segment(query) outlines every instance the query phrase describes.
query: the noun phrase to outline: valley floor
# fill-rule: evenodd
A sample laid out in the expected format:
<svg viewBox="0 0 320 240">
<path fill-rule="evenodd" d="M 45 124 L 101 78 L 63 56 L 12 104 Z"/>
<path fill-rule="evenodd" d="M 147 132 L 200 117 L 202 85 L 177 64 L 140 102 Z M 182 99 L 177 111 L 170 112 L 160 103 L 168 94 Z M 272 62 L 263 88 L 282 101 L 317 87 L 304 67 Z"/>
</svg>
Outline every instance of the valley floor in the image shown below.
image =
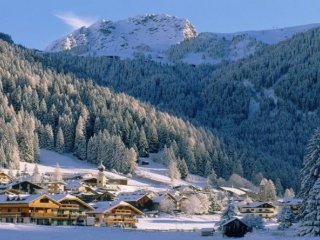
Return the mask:
<svg viewBox="0 0 320 240">
<path fill-rule="evenodd" d="M 62 240 L 66 239 L 71 240 L 96 240 L 115 239 L 120 240 L 124 239 L 137 240 L 183 240 L 212 239 L 222 240 L 228 238 L 223 238 L 220 232 L 215 233 L 214 237 L 202 237 L 199 231 L 184 232 L 180 231 L 140 230 L 142 229 L 132 230 L 102 227 L 88 227 L 56 226 L 23 225 L 22 224 L 18 225 L 12 224 L 0 223 L 0 239 L 29 240 Z M 319 238 L 303 238 L 295 237 L 294 232 L 288 231 L 267 230 L 263 231 L 259 231 L 247 234 L 243 239 L 248 240 L 293 240 L 302 240 L 306 239 L 315 240 Z"/>
</svg>

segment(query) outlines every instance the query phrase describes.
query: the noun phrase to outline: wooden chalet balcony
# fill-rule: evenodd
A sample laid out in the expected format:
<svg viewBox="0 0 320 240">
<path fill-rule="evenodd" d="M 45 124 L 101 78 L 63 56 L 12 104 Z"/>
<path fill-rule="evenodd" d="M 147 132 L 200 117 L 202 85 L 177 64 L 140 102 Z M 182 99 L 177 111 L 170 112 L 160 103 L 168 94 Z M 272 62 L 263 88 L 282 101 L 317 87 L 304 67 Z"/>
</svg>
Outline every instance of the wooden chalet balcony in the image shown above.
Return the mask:
<svg viewBox="0 0 320 240">
<path fill-rule="evenodd" d="M 105 221 L 106 223 L 111 224 L 126 223 L 137 223 L 138 221 L 137 219 L 133 218 L 107 218 Z"/>
<path fill-rule="evenodd" d="M 61 214 L 57 213 L 59 214 L 47 213 L 31 213 L 31 217 L 37 218 L 41 218 L 58 219 L 76 219 L 80 216 L 77 214 Z"/>
<path fill-rule="evenodd" d="M 57 216 L 52 213 L 46 213 L 34 212 L 30 214 L 32 216 L 30 217 L 37 218 L 55 218 L 53 217 Z"/>
<path fill-rule="evenodd" d="M 131 211 L 129 210 L 116 210 L 115 213 L 115 215 L 132 215 Z"/>
<path fill-rule="evenodd" d="M 20 216 L 25 215 L 27 214 L 23 214 L 20 212 L 2 212 L 1 214 L 0 212 L 0 217 L 22 217 Z"/>
<path fill-rule="evenodd" d="M 79 205 L 75 204 L 61 204 L 60 209 L 62 209 L 67 210 L 65 209 L 78 210 L 79 209 Z"/>
</svg>

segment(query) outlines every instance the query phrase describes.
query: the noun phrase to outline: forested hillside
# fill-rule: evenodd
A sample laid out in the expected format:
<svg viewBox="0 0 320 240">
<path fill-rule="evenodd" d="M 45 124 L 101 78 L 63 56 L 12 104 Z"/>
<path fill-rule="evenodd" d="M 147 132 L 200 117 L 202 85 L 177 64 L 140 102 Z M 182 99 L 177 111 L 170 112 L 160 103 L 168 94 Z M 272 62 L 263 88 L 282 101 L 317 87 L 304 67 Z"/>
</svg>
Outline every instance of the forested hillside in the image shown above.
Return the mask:
<svg viewBox="0 0 320 240">
<path fill-rule="evenodd" d="M 33 162 L 39 159 L 39 147 L 45 148 L 59 152 L 72 152 L 81 159 L 97 163 L 101 161 L 109 168 L 126 173 L 131 172 L 138 155 L 145 157 L 150 153 L 157 152 L 167 147 L 174 156 L 172 157 L 185 176 L 189 172 L 206 175 L 215 170 L 218 176 L 227 178 L 231 175 L 234 158 L 225 148 L 224 144 L 209 131 L 203 128 L 196 127 L 186 121 L 157 110 L 148 104 L 144 104 L 124 94 L 115 94 L 108 88 L 99 86 L 93 81 L 80 79 L 71 74 L 62 74 L 43 66 L 34 56 L 34 52 L 8 43 L 0 39 L 0 162 L 2 166 L 17 169 L 19 161 Z"/>
<path fill-rule="evenodd" d="M 284 186 L 298 187 L 298 173 L 302 162 L 305 145 L 312 131 L 320 124 L 319 99 L 316 94 L 320 92 L 319 70 L 320 48 L 320 29 L 315 29 L 296 35 L 291 39 L 275 45 L 265 47 L 258 51 L 252 56 L 234 63 L 224 62 L 217 66 L 203 65 L 195 66 L 184 64 L 167 65 L 151 62 L 145 59 L 135 60 L 121 60 L 104 57 L 98 58 L 89 58 L 77 57 L 60 54 L 38 54 L 38 60 L 60 72 L 71 72 L 80 77 L 95 79 L 99 84 L 105 85 L 119 92 L 124 92 L 130 95 L 149 102 L 165 110 L 217 131 L 225 140 L 228 147 L 239 149 L 235 157 L 244 170 L 239 173 L 252 180 L 258 179 L 259 172 L 275 180 L 279 177 Z"/>
</svg>

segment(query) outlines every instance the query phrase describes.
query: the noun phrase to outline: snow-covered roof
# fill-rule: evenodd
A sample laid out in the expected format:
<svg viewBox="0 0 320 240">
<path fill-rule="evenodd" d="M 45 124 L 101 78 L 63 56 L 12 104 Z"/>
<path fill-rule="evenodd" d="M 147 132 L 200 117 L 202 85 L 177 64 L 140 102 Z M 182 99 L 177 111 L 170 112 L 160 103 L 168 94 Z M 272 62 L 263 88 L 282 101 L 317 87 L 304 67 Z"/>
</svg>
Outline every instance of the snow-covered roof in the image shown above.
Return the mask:
<svg viewBox="0 0 320 240">
<path fill-rule="evenodd" d="M 0 204 L 17 203 L 28 203 L 32 202 L 37 199 L 43 197 L 47 197 L 55 202 L 58 202 L 49 196 L 47 195 L 35 194 L 29 195 L 25 194 L 27 195 L 0 195 Z"/>
<path fill-rule="evenodd" d="M 237 188 L 229 187 L 219 187 L 223 190 L 226 191 L 231 192 L 239 196 L 241 195 L 245 195 L 246 193 L 246 192 Z"/>
<path fill-rule="evenodd" d="M 82 205 L 92 210 L 93 210 L 93 207 L 89 204 L 86 203 L 77 197 L 69 194 L 54 194 L 49 196 L 51 197 L 51 198 L 58 202 L 60 202 L 64 200 L 74 200 L 78 202 Z"/>
<path fill-rule="evenodd" d="M 113 209 L 114 208 L 120 206 L 127 206 L 133 209 L 140 214 L 143 214 L 143 212 L 142 212 L 130 204 L 126 202 L 117 200 L 118 201 L 109 201 L 95 202 L 90 204 L 91 206 L 95 208 L 96 209 L 90 212 L 92 214 L 102 214 Z"/>
<path fill-rule="evenodd" d="M 222 226 L 224 226 L 230 223 L 231 222 L 236 221 L 237 220 L 246 225 L 248 225 L 242 221 L 238 218 L 231 218 L 231 219 L 223 223 Z"/>
<path fill-rule="evenodd" d="M 264 204 L 267 204 L 273 207 L 275 207 L 273 204 L 265 202 L 261 202 L 257 201 L 255 202 L 247 203 L 243 204 L 239 204 L 238 207 L 247 208 L 255 208 L 259 207 Z"/>
<path fill-rule="evenodd" d="M 119 193 L 119 195 L 117 195 L 117 199 L 120 201 L 130 202 L 134 202 L 138 201 L 145 196 L 147 196 L 147 193 L 139 192 L 122 192 L 124 193 Z"/>
</svg>

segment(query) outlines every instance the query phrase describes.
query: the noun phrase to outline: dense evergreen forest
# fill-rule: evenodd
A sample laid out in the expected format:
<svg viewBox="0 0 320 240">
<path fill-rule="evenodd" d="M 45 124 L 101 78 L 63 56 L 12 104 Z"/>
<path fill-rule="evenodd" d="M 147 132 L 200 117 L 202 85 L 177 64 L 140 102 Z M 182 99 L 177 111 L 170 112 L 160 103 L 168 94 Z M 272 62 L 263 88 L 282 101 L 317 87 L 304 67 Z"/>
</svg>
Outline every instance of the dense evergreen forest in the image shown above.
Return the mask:
<svg viewBox="0 0 320 240">
<path fill-rule="evenodd" d="M 0 162 L 1 166 L 15 169 L 19 168 L 19 161 L 34 162 L 39 160 L 39 147 L 62 152 L 72 152 L 81 159 L 96 163 L 103 162 L 110 169 L 114 169 L 120 172 L 128 173 L 132 171 L 138 156 L 145 157 L 152 153 L 167 149 L 181 172 L 181 176 L 187 177 L 188 172 L 207 175 L 215 171 L 219 177 L 227 178 L 231 175 L 234 159 L 221 140 L 205 128 L 197 127 L 182 119 L 157 110 L 149 104 L 143 103 L 123 93 L 116 94 L 106 87 L 101 87 L 93 81 L 81 79 L 72 74 L 62 74 L 45 66 L 34 56 L 34 51 L 22 48 L 0 39 Z M 167 165 L 166 159 L 161 160 Z"/>
<path fill-rule="evenodd" d="M 299 184 L 298 178 L 306 143 L 312 132 L 320 124 L 319 99 L 316 94 L 320 92 L 319 70 L 320 62 L 320 29 L 315 29 L 304 33 L 298 34 L 291 39 L 278 44 L 261 48 L 253 55 L 247 58 L 233 63 L 225 62 L 215 66 L 207 65 L 200 65 L 196 66 L 179 63 L 172 65 L 155 63 L 143 58 L 136 60 L 120 60 L 116 58 L 106 57 L 95 58 L 70 56 L 66 54 L 36 54 L 36 60 L 62 73 L 72 73 L 79 77 L 87 79 L 93 79 L 99 84 L 109 87 L 117 92 L 123 92 L 144 101 L 149 102 L 160 109 L 188 120 L 195 124 L 207 127 L 223 138 L 228 148 L 238 150 L 231 154 L 243 171 L 239 173 L 252 181 L 256 179 L 260 172 L 276 181 L 279 177 L 284 186 L 298 188 Z"/>
</svg>

